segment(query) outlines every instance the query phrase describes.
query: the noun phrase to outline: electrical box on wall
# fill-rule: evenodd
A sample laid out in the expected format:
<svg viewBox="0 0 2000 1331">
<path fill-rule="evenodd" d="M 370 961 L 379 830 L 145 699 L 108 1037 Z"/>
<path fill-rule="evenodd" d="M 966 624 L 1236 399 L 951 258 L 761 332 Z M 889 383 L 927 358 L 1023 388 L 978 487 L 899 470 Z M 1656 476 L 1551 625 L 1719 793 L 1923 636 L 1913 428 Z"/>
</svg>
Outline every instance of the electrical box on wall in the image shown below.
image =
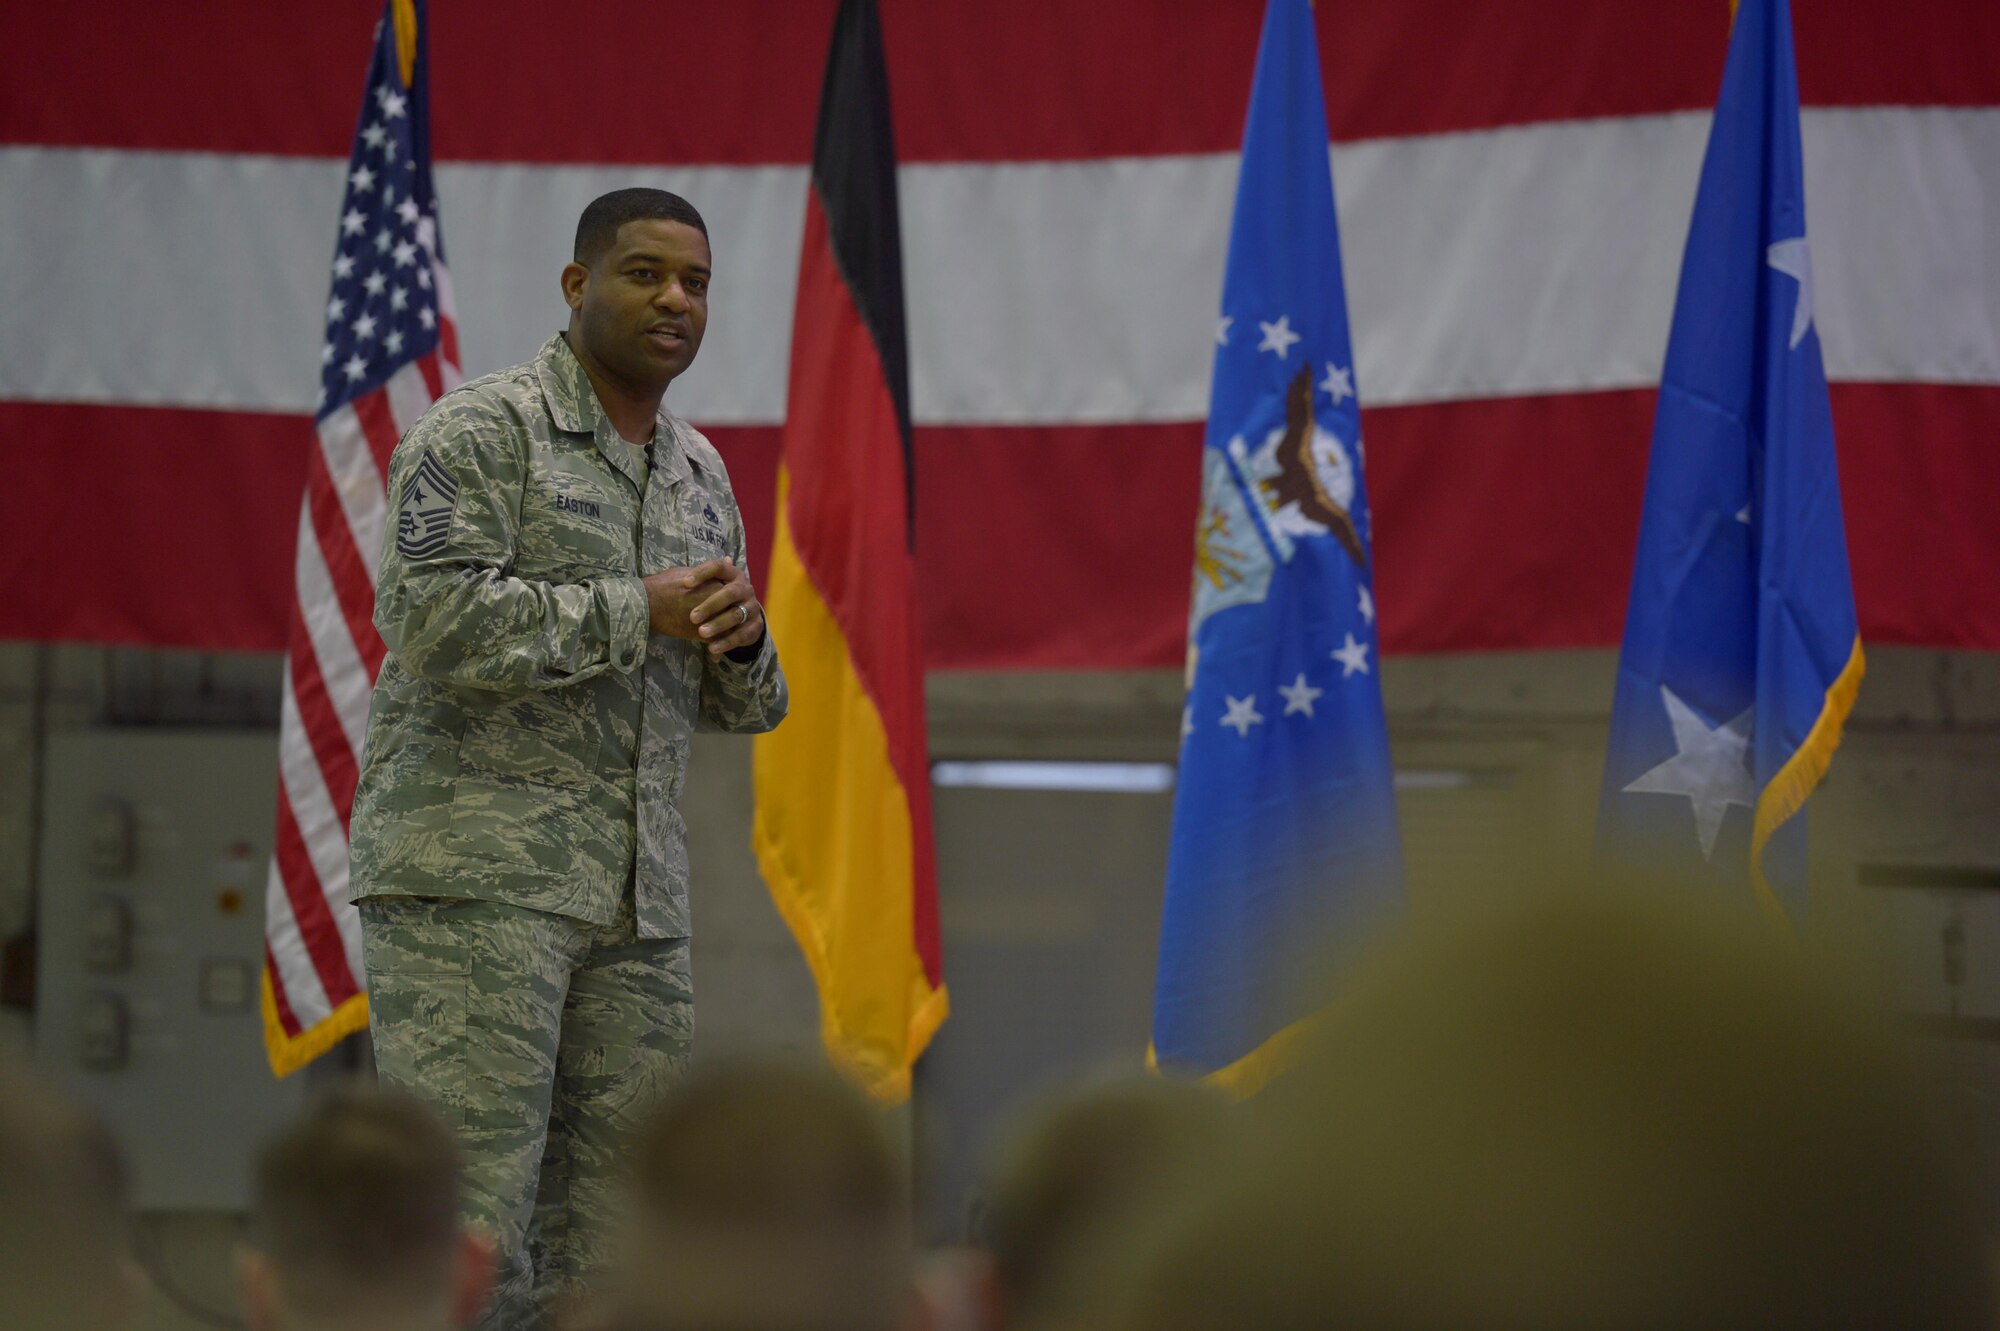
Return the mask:
<svg viewBox="0 0 2000 1331">
<path fill-rule="evenodd" d="M 72 1086 L 106 1118 L 132 1161 L 136 1202 L 141 1210 L 241 1209 L 248 1203 L 251 1158 L 259 1143 L 295 1109 L 304 1091 L 301 1079 L 275 1080 L 265 1059 L 262 1036 L 263 883 L 274 829 L 276 736 L 267 731 L 101 729 L 50 736 L 38 908 L 39 962 L 35 1024 L 35 1060 Z"/>
</svg>

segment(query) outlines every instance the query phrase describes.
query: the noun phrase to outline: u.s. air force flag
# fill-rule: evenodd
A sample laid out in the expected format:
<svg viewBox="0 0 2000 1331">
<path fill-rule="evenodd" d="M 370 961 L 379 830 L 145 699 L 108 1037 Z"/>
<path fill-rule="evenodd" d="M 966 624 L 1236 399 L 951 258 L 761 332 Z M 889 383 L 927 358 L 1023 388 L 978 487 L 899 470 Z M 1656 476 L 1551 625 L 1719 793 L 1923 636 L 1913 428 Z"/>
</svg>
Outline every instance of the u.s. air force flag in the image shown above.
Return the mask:
<svg viewBox="0 0 2000 1331">
<path fill-rule="evenodd" d="M 1296 961 L 1328 933 L 1401 897 L 1401 852 L 1376 654 L 1363 455 L 1339 252 L 1324 106 L 1309 0 L 1270 0 L 1252 89 L 1219 322 L 1196 539 L 1186 701 L 1157 979 L 1153 1050 L 1158 1066 L 1208 1077 L 1243 1094 L 1254 1091 L 1278 1067 L 1287 1034 L 1303 1016 L 1291 983 Z"/>
<path fill-rule="evenodd" d="M 1805 904 L 1804 826 L 1796 815 L 1828 766 L 1863 672 L 1842 519 L 1829 401 L 1814 313 L 1791 32 L 1787 0 L 1743 0 L 1735 25 L 1694 209 L 1658 402 L 1638 553 L 1618 674 L 1599 821 L 1600 850 L 1671 874 L 1717 880 L 1749 892 L 1778 922 L 1796 921 Z"/>
</svg>

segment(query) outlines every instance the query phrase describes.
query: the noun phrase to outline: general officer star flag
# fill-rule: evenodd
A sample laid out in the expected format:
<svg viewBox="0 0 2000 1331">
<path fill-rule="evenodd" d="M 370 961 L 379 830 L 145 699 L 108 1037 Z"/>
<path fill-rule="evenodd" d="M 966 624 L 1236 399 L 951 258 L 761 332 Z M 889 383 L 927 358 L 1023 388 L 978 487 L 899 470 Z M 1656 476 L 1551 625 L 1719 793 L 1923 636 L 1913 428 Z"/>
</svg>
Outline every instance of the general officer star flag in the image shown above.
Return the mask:
<svg viewBox="0 0 2000 1331">
<path fill-rule="evenodd" d="M 1679 876 L 1712 880 L 1746 891 L 1780 924 L 1797 920 L 1805 905 L 1804 802 L 1827 769 L 1864 673 L 1844 533 L 1828 393 L 1814 315 L 1790 18 L 1786 0 L 1744 0 L 1736 19 L 1693 214 L 1658 403 L 1639 545 L 1620 660 L 1599 817 L 1600 851 Z"/>
<path fill-rule="evenodd" d="M 1301 954 L 1401 898 L 1401 852 L 1379 678 L 1362 447 L 1312 11 L 1306 0 L 1270 0 L 1253 84 L 1229 248 L 1205 442 L 1189 636 L 1188 683 L 1156 987 L 1153 1056 L 1158 1066 L 1201 1075 L 1239 1093 L 1252 1093 L 1280 1067 L 1289 1034 L 1305 1015 L 1292 984 Z"/>
</svg>

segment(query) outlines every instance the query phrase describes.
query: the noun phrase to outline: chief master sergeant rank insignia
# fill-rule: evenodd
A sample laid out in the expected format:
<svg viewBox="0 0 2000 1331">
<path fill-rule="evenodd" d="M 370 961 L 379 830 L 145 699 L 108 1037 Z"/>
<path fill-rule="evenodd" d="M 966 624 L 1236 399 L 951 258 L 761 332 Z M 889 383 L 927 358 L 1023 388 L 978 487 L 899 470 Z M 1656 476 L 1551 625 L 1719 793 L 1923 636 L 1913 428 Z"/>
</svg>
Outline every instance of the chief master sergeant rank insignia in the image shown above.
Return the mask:
<svg viewBox="0 0 2000 1331">
<path fill-rule="evenodd" d="M 458 494 L 458 485 L 427 449 L 414 475 L 404 488 L 398 513 L 397 550 L 405 557 L 422 558 L 434 553 L 444 545 Z"/>
</svg>

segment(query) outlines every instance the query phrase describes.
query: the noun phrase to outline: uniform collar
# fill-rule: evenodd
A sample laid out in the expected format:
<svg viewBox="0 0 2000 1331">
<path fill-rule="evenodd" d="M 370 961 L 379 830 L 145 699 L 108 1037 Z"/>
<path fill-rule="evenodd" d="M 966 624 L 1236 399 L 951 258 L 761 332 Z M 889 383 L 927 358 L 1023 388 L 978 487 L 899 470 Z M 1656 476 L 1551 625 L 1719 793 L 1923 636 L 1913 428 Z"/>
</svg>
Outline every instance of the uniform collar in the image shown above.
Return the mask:
<svg viewBox="0 0 2000 1331">
<path fill-rule="evenodd" d="M 642 488 L 644 484 L 614 428 L 602 408 L 593 385 L 563 334 L 558 333 L 545 343 L 537 358 L 536 371 L 552 421 L 561 431 L 592 434 L 608 462 Z M 691 472 L 687 446 L 678 420 L 662 405 L 657 417 L 652 452 L 652 470 L 667 482 L 685 479 Z"/>
</svg>

